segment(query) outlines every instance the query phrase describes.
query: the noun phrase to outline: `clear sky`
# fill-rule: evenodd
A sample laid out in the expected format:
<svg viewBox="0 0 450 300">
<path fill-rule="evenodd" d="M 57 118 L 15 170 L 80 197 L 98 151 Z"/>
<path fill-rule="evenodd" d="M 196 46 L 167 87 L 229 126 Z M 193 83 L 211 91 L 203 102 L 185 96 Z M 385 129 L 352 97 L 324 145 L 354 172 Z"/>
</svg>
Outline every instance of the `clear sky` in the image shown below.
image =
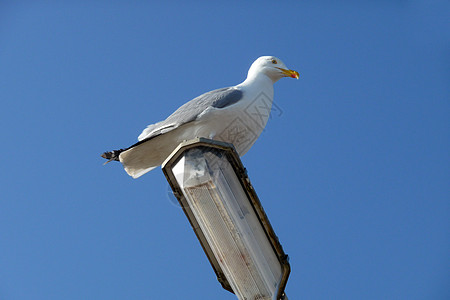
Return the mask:
<svg viewBox="0 0 450 300">
<path fill-rule="evenodd" d="M 252 61 L 262 55 L 275 55 L 301 74 L 300 80 L 282 79 L 275 86 L 275 102 L 279 109 L 255 145 L 242 160 L 286 253 L 290 256 L 292 270 L 286 291 L 290 299 L 450 299 L 450 195 L 449 181 L 450 50 L 449 1 L 394 1 L 318 1 L 264 2 L 251 4 L 229 1 L 218 4 L 200 1 L 189 4 L 178 2 L 155 3 L 107 1 L 1 1 L 0 5 L 0 139 L 0 300 L 50 299 L 235 299 L 234 295 L 222 289 L 183 212 L 169 199 L 167 183 L 159 168 L 134 181 L 116 162 L 103 166 L 102 152 L 131 145 L 146 125 L 164 119 L 181 104 L 206 91 L 242 82 Z"/>
</svg>

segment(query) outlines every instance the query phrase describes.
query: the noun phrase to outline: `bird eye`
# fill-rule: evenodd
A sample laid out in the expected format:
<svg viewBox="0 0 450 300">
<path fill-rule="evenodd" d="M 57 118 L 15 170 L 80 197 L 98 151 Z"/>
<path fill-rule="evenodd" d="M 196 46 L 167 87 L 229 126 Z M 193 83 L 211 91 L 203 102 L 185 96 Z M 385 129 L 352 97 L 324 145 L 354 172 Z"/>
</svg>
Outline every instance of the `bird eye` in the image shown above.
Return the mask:
<svg viewBox="0 0 450 300">
<path fill-rule="evenodd" d="M 277 62 L 274 58 L 272 61 L 273 64 L 277 64 Z"/>
</svg>

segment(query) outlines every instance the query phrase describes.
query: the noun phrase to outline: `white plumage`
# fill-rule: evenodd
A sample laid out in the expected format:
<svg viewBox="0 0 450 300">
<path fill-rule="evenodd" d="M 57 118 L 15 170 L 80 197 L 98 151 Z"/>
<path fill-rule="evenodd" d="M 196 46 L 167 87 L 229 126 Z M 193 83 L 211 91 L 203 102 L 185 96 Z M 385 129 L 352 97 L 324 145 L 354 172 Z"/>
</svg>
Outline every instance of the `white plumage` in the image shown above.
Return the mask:
<svg viewBox="0 0 450 300">
<path fill-rule="evenodd" d="M 190 101 L 182 106 L 165 120 L 148 126 L 138 137 L 139 142 L 127 148 L 104 153 L 102 157 L 110 160 L 119 160 L 123 165 L 127 173 L 134 178 L 138 178 L 149 171 L 161 165 L 162 163 L 181 142 L 198 137 L 204 137 L 222 141 L 233 144 L 240 156 L 244 155 L 251 147 L 262 132 L 269 118 L 273 100 L 273 84 L 281 78 L 286 77 L 299 78 L 298 72 L 287 69 L 284 63 L 278 58 L 271 56 L 264 56 L 257 59 L 251 66 L 245 81 L 235 86 L 216 90 L 206 93 Z"/>
</svg>

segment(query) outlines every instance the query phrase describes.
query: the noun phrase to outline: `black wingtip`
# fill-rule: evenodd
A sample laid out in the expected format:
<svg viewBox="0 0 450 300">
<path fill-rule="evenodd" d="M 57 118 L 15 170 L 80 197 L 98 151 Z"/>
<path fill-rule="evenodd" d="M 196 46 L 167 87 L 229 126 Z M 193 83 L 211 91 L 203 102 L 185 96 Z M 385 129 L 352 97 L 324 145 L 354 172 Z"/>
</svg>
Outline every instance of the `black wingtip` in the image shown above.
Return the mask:
<svg viewBox="0 0 450 300">
<path fill-rule="evenodd" d="M 102 155 L 101 153 L 101 157 L 106 159 L 108 160 L 105 164 L 109 162 L 114 160 L 115 161 L 120 161 L 119 158 L 120 153 L 124 151 L 124 149 L 119 149 L 121 150 L 117 150 L 106 152 L 105 151 Z"/>
</svg>

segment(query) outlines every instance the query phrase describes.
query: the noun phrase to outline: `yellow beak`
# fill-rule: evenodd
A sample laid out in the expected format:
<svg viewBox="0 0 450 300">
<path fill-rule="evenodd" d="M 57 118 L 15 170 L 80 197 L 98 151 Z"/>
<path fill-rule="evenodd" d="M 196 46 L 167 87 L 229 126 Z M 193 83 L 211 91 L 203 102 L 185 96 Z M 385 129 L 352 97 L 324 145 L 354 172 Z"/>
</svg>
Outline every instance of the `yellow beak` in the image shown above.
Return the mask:
<svg viewBox="0 0 450 300">
<path fill-rule="evenodd" d="M 287 77 L 289 77 L 299 79 L 299 73 L 297 71 L 284 69 L 282 68 L 277 68 L 282 71 L 283 74 Z"/>
</svg>

